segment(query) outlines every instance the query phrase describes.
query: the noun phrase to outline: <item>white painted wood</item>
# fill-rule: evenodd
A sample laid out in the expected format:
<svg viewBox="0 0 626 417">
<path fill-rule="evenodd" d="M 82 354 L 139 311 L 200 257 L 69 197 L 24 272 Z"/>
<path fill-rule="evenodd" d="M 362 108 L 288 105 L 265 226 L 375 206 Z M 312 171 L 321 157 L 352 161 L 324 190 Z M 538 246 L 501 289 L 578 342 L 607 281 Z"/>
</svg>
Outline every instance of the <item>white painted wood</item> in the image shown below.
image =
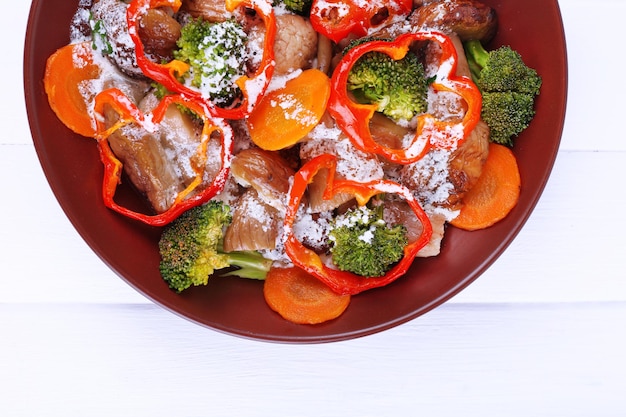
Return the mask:
<svg viewBox="0 0 626 417">
<path fill-rule="evenodd" d="M 622 416 L 625 409 L 626 340 L 617 324 L 626 321 L 626 303 L 536 304 L 485 304 L 447 304 L 410 323 L 377 335 L 350 341 L 320 345 L 284 345 L 245 340 L 208 331 L 150 305 L 39 304 L 0 305 L 0 334 L 4 335 L 0 367 L 3 371 L 0 409 L 8 416 L 131 416 L 135 417 L 206 416 L 419 416 L 569 416 Z"/>
</svg>

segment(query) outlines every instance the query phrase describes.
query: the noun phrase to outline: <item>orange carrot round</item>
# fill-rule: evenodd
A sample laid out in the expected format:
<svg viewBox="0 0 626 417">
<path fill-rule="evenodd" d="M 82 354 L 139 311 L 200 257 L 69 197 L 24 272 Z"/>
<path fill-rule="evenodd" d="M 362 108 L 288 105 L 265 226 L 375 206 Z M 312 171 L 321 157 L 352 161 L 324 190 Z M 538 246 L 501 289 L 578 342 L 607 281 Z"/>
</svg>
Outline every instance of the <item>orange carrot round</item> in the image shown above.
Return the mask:
<svg viewBox="0 0 626 417">
<path fill-rule="evenodd" d="M 100 74 L 100 67 L 93 62 L 91 42 L 85 42 L 67 45 L 59 49 L 48 58 L 44 76 L 44 86 L 50 106 L 60 120 L 71 130 L 86 137 L 93 137 L 95 133 L 95 125 L 87 110 L 87 104 L 93 97 L 85 97 L 81 91 L 85 81 L 98 78 Z"/>
<path fill-rule="evenodd" d="M 268 273 L 264 283 L 264 297 L 270 308 L 278 313 L 287 320 L 299 324 L 316 324 L 331 320 L 341 315 L 349 305 L 351 299 L 350 295 L 340 295 L 334 292 L 327 286 L 319 280 L 298 267 L 282 268 L 273 267 Z"/>
<path fill-rule="evenodd" d="M 320 121 L 326 109 L 326 105 L 330 94 L 330 81 L 327 75 L 321 71 L 316 69 L 304 70 L 299 76 L 286 82 L 284 87 L 268 92 L 258 104 L 248 118 L 248 126 L 252 141 L 262 149 L 274 151 L 290 147 L 307 135 Z"/>
<path fill-rule="evenodd" d="M 517 162 L 514 154 L 507 146 L 491 143 L 489 147 L 489 153 L 480 177 L 472 189 L 465 195 L 460 213 L 451 223 L 454 226 L 466 230 L 477 230 L 486 228 L 505 218 L 517 203 L 519 199 L 521 180 Z"/>
</svg>

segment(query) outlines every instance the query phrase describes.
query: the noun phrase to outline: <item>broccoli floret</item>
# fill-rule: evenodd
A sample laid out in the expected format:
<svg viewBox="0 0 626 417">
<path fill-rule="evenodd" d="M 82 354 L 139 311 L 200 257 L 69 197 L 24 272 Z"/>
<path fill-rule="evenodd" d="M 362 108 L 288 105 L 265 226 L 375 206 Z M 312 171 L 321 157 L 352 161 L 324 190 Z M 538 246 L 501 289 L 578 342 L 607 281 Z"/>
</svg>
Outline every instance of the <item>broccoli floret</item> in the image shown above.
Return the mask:
<svg viewBox="0 0 626 417">
<path fill-rule="evenodd" d="M 527 128 L 535 114 L 534 105 L 534 96 L 516 92 L 493 92 L 483 94 L 483 107 L 481 116 L 484 121 L 490 128 L 490 140 L 497 143 L 512 146 L 514 137 Z"/>
<path fill-rule="evenodd" d="M 397 262 L 402 258 L 404 249 L 408 242 L 406 226 L 402 225 L 389 226 L 383 218 L 383 206 L 373 208 L 363 207 L 348 210 L 345 214 L 337 216 L 334 220 L 329 233 L 330 250 L 333 262 L 339 270 L 348 271 L 366 277 L 373 277 L 382 276 Z"/>
<path fill-rule="evenodd" d="M 399 60 L 395 60 L 383 52 L 373 51 L 365 54 L 354 64 L 348 76 L 348 90 L 352 91 L 357 101 L 367 104 L 378 104 L 378 111 L 395 120 L 405 119 L 410 120 L 415 116 L 426 111 L 427 107 L 427 93 L 430 80 L 426 78 L 424 68 L 418 57 L 413 52 L 408 52 L 405 57 Z M 354 46 L 363 42 L 357 42 Z"/>
<path fill-rule="evenodd" d="M 161 257 L 160 266 L 160 271 L 163 278 L 173 290 L 180 292 L 192 286 L 206 285 L 209 278 L 215 271 L 230 267 L 239 268 L 221 275 L 235 275 L 243 278 L 264 279 L 271 266 L 272 262 L 255 251 L 223 252 L 222 248 L 224 228 L 232 221 L 230 207 L 221 202 L 211 201 L 187 211 L 171 223 L 163 231 L 159 243 L 159 249 Z"/>
<path fill-rule="evenodd" d="M 181 28 L 181 36 L 177 42 L 177 48 L 174 52 L 174 57 L 190 65 L 189 73 L 183 76 L 192 86 L 201 90 L 203 94 L 219 105 L 230 105 L 242 94 L 234 82 L 246 73 L 246 51 L 247 35 L 240 24 L 231 20 L 213 23 L 198 19 L 190 21 Z"/>
<path fill-rule="evenodd" d="M 275 0 L 272 5 L 276 6 L 282 4 L 284 5 L 286 9 L 290 11 L 300 15 L 305 16 L 309 15 L 313 0 Z"/>
<path fill-rule="evenodd" d="M 481 91 L 483 96 L 482 117 L 491 130 L 491 141 L 511 146 L 514 138 L 527 128 L 535 114 L 534 107 L 534 100 L 539 93 L 542 82 L 541 78 L 534 69 L 530 68 L 524 63 L 520 54 L 507 45 L 491 51 L 486 51 L 480 41 L 472 40 L 463 44 L 474 81 Z"/>
<path fill-rule="evenodd" d="M 486 51 L 480 41 L 476 40 L 472 40 L 465 43 L 465 48 L 468 60 L 471 64 L 472 72 L 475 81 L 477 85 L 482 91 L 497 92 L 515 91 L 521 93 L 534 95 L 538 94 L 541 84 L 541 79 L 535 70 L 526 66 L 520 54 L 509 46 L 503 46 L 492 51 Z"/>
</svg>

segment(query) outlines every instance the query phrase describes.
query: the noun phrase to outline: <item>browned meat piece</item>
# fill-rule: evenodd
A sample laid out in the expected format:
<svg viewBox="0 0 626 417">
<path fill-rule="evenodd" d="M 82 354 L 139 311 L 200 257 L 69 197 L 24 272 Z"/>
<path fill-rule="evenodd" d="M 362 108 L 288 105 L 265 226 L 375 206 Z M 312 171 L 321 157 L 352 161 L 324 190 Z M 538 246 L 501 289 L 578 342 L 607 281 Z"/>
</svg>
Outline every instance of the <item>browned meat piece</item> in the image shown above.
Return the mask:
<svg viewBox="0 0 626 417">
<path fill-rule="evenodd" d="M 271 250 L 276 248 L 276 241 L 281 224 L 281 219 L 280 214 L 277 209 L 265 203 L 259 196 L 256 190 L 251 188 L 240 197 L 233 206 L 233 220 L 226 230 L 223 245 L 225 251 L 266 250 Z"/>
<path fill-rule="evenodd" d="M 448 32 L 455 32 L 464 41 L 471 39 L 477 39 L 485 41 L 492 39 L 496 32 L 498 25 L 498 21 L 496 13 L 494 9 L 480 2 L 473 0 L 441 0 L 427 3 L 415 10 L 410 17 L 410 21 L 412 25 L 420 28 L 434 28 Z"/>
<path fill-rule="evenodd" d="M 184 0 L 180 9 L 182 13 L 191 15 L 194 18 L 201 18 L 207 21 L 214 22 L 222 22 L 232 17 L 232 13 L 226 10 L 225 0 Z"/>
<path fill-rule="evenodd" d="M 461 120 L 464 116 L 468 106 L 459 94 L 446 91 L 438 91 L 436 92 L 431 92 L 429 98 L 429 113 L 439 120 L 444 120 L 452 122 Z M 426 66 L 427 75 L 434 75 L 440 62 L 441 48 L 439 44 L 435 42 L 429 42 L 421 51 L 424 55 Z M 456 75 L 459 76 L 471 77 L 471 75 L 461 40 L 455 33 L 451 32 L 449 36 L 456 49 L 457 55 L 457 64 Z"/>
<path fill-rule="evenodd" d="M 422 224 L 405 201 L 384 201 L 384 219 L 387 224 L 392 225 L 402 224 L 406 227 L 407 233 L 407 238 L 409 242 L 415 241 L 421 235 L 423 228 Z"/>
<path fill-rule="evenodd" d="M 400 170 L 400 181 L 417 195 L 428 212 L 435 212 L 439 209 L 455 211 L 459 209 L 463 197 L 476 182 L 482 171 L 483 166 L 488 154 L 489 130 L 485 123 L 481 121 L 460 147 L 453 152 L 438 150 L 432 150 L 416 163 L 404 166 Z"/>
<path fill-rule="evenodd" d="M 165 61 L 170 61 L 173 57 L 173 51 L 176 47 L 176 43 L 180 36 L 181 25 L 174 18 L 164 11 L 160 9 L 150 9 L 141 17 L 139 28 L 139 34 L 147 54 L 152 57 L 158 62 Z"/>
<path fill-rule="evenodd" d="M 239 184 L 245 187 L 251 187 L 256 190 L 263 201 L 282 211 L 285 209 L 285 199 L 290 187 L 290 179 L 296 173 L 289 164 L 277 153 L 265 151 L 257 148 L 249 148 L 238 153 L 233 159 L 231 166 L 231 174 Z"/>
<path fill-rule="evenodd" d="M 417 163 L 402 167 L 400 171 L 401 182 L 413 190 L 420 200 L 429 217 L 433 230 L 433 235 L 429 243 L 416 255 L 422 257 L 437 256 L 440 251 L 440 247 L 444 234 L 446 221 L 450 220 L 461 207 L 463 196 L 473 187 L 481 173 L 483 166 L 488 154 L 489 130 L 485 123 L 481 121 L 467 139 L 464 144 L 451 154 L 440 151 L 432 151 Z M 421 225 L 418 224 L 414 230 L 421 234 Z M 406 225 L 411 230 L 410 222 Z"/>
<path fill-rule="evenodd" d="M 117 0 L 99 0 L 93 3 L 91 10 L 94 21 L 101 22 L 101 27 L 106 37 L 112 48 L 112 53 L 107 55 L 123 73 L 132 77 L 143 77 L 143 74 L 137 65 L 135 54 L 135 48 L 128 32 L 128 28 L 126 22 L 126 12 L 128 5 L 124 2 Z"/>
<path fill-rule="evenodd" d="M 184 189 L 184 185 L 180 180 L 174 168 L 161 149 L 158 138 L 135 126 L 126 126 L 113 133 L 108 139 L 113 151 L 123 164 L 124 171 L 136 189 L 145 195 L 157 213 L 164 212 L 172 204 L 178 193 Z M 105 116 L 107 120 L 116 120 L 117 114 L 111 110 L 106 109 Z"/>
<path fill-rule="evenodd" d="M 276 63 L 275 72 L 277 75 L 286 74 L 294 70 L 309 68 L 317 54 L 317 48 L 318 36 L 308 19 L 301 16 L 290 14 L 276 15 L 276 22 L 277 28 L 274 46 L 275 59 Z M 262 23 L 255 24 L 249 28 L 249 42 L 252 50 L 262 51 L 262 44 L 265 34 L 265 29 Z M 260 52 L 257 56 L 260 60 Z"/>
<path fill-rule="evenodd" d="M 482 168 L 488 155 L 489 141 L 489 128 L 483 121 L 479 121 L 476 127 L 469 135 L 465 143 L 454 152 L 451 157 L 449 170 L 451 182 L 454 186 L 449 203 L 454 206 L 461 203 L 463 197 L 474 185 L 482 172 Z"/>
<path fill-rule="evenodd" d="M 148 132 L 134 124 L 126 126 L 114 132 L 108 139 L 113 151 L 123 164 L 125 172 L 135 187 L 146 196 L 157 213 L 163 212 L 171 206 L 179 192 L 183 191 L 196 176 L 192 163 L 201 137 L 201 126 L 180 111 L 176 106 L 172 105 L 168 110 L 164 119 L 155 132 Z M 210 140 L 205 177 L 206 184 L 212 181 L 220 167 L 219 151 L 221 146 L 218 140 Z M 156 98 L 150 94 L 138 106 L 146 113 L 156 105 Z M 110 107 L 105 114 L 108 125 L 112 125 L 119 117 Z"/>
<path fill-rule="evenodd" d="M 489 129 L 485 122 L 480 121 L 460 147 L 452 151 L 432 150 L 418 162 L 404 166 L 399 169 L 399 180 L 414 192 L 422 204 L 430 219 L 433 227 L 433 236 L 428 245 L 419 252 L 420 257 L 439 255 L 441 241 L 445 230 L 445 222 L 453 218 L 461 206 L 463 197 L 473 186 L 482 172 L 482 168 L 488 155 Z M 429 111 L 436 117 L 443 120 L 460 120 L 466 112 L 466 105 L 456 93 L 439 93 L 430 98 Z M 457 76 L 470 76 L 469 70 L 460 39 L 455 33 L 450 33 L 458 54 Z M 438 49 L 435 43 L 430 43 L 426 49 L 427 59 L 437 61 Z"/>
</svg>

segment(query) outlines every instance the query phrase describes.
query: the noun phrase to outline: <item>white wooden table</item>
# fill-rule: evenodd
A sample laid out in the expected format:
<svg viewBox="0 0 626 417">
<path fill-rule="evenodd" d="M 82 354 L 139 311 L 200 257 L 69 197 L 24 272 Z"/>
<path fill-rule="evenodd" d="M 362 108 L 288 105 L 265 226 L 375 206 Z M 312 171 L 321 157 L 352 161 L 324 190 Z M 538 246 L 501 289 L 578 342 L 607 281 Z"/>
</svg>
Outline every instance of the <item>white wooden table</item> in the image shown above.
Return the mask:
<svg viewBox="0 0 626 417">
<path fill-rule="evenodd" d="M 440 308 L 396 328 L 357 340 L 319 345 L 283 345 L 246 340 L 211 331 L 165 311 L 131 289 L 101 262 L 72 228 L 51 192 L 38 162 L 29 133 L 22 93 L 22 51 L 29 1 L 12 2 L 9 13 L 0 14 L 0 29 L 5 47 L 1 59 L 0 142 L 0 232 L 3 244 L 0 256 L 0 416 L 340 416 L 626 416 L 626 226 L 624 180 L 626 165 L 626 134 L 623 129 L 626 88 L 621 57 L 625 48 L 621 40 L 626 3 L 621 0 L 561 0 L 570 63 L 569 106 L 561 149 L 546 190 L 526 226 L 499 260 L 467 289 Z"/>
</svg>

